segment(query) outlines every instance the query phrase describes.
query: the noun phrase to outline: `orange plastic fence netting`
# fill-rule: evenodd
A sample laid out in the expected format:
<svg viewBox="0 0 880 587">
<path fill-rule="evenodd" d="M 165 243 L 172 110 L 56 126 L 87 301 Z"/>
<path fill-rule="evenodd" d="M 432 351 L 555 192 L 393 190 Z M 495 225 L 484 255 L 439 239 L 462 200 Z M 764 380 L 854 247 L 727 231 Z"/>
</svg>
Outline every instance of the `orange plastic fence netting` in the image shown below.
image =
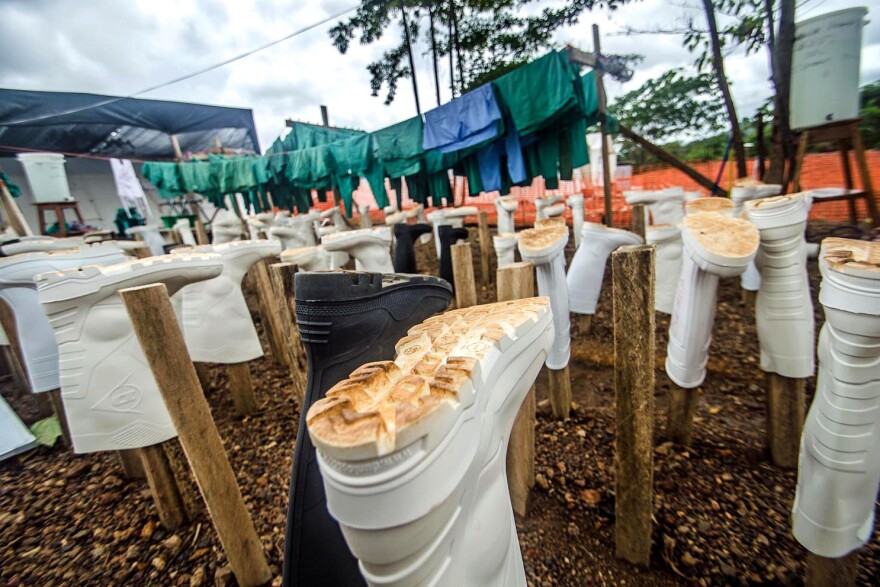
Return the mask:
<svg viewBox="0 0 880 587">
<path fill-rule="evenodd" d="M 602 183 L 576 170 L 572 181 L 559 181 L 559 189 L 547 190 L 543 178 L 536 178 L 530 187 L 512 188 L 511 194 L 520 201 L 515 215 L 516 225 L 529 226 L 534 223 L 535 211 L 534 200 L 538 197 L 583 194 L 586 221 L 601 222 L 605 211 Z M 695 191 L 707 196 L 709 192 L 679 171 L 667 166 L 650 166 L 637 169 L 631 174 L 618 174 L 613 183 L 612 206 L 615 226 L 630 226 L 630 206 L 624 201 L 623 191 L 639 189 L 652 190 L 681 185 L 686 191 Z M 805 158 L 801 175 L 801 186 L 803 190 L 824 187 L 844 187 L 844 172 L 839 153 L 830 153 L 808 154 Z M 481 211 L 486 211 L 490 225 L 496 222 L 496 210 L 493 202 L 498 192 L 482 193 L 475 197 L 467 197 L 464 178 L 456 177 L 454 188 L 455 205 L 475 206 Z M 844 222 L 850 221 L 847 201 L 825 202 L 812 208 L 810 219 Z M 380 222 L 382 218 L 367 184 L 363 180 L 352 196 L 357 205 L 370 204 L 372 220 Z M 867 151 L 866 156 L 876 200 L 880 187 L 880 151 Z M 693 163 L 694 169 L 712 179 L 716 178 L 721 161 Z M 856 188 L 862 187 L 856 161 L 850 152 L 850 161 Z M 721 182 L 722 187 L 729 190 L 731 178 L 729 165 L 724 171 Z M 404 182 L 402 197 L 404 208 L 416 205 L 409 197 Z M 332 206 L 332 197 L 325 203 L 316 202 L 316 209 L 323 210 Z M 386 185 L 390 202 L 396 203 L 396 196 L 390 186 Z M 859 203 L 859 213 L 862 218 L 867 216 L 864 204 Z M 570 220 L 571 210 L 567 209 L 565 215 Z"/>
</svg>

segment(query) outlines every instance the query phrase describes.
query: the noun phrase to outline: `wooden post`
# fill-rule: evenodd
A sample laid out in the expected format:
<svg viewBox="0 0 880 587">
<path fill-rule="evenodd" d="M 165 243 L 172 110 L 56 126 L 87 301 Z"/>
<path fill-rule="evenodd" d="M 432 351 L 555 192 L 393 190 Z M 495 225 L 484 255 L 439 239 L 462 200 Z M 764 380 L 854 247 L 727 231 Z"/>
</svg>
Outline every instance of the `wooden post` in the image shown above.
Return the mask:
<svg viewBox="0 0 880 587">
<path fill-rule="evenodd" d="M 161 445 L 159 444 L 132 450 L 141 458 L 142 469 L 145 474 L 156 506 L 160 521 L 167 530 L 173 531 L 181 527 L 187 519 L 186 510 L 182 500 L 172 471 Z"/>
<path fill-rule="evenodd" d="M 825 558 L 809 552 L 806 561 L 806 572 L 804 580 L 805 587 L 826 587 L 832 585 L 836 587 L 855 587 L 857 580 L 859 566 L 858 550 L 838 559 Z"/>
<path fill-rule="evenodd" d="M 789 469 L 797 469 L 801 435 L 805 416 L 805 379 L 784 377 L 775 373 L 766 373 L 768 386 L 767 397 L 767 442 L 772 462 L 779 467 Z"/>
<path fill-rule="evenodd" d="M 757 291 L 742 289 L 741 292 L 741 303 L 747 307 L 754 308 L 756 301 L 757 295 Z"/>
<path fill-rule="evenodd" d="M 490 257 L 493 246 L 490 234 L 487 215 L 485 211 L 478 212 L 478 232 L 480 251 L 480 257 L 483 286 L 488 289 L 490 285 Z"/>
<path fill-rule="evenodd" d="M 511 433 L 506 457 L 508 486 L 514 512 L 520 516 L 526 516 L 529 493 L 535 482 L 535 432 L 536 410 L 535 388 L 534 384 L 527 394 L 519 410 Z M 530 263 L 522 262 L 512 264 L 497 270 L 496 278 L 497 288 L 497 298 L 499 302 L 533 297 L 535 293 L 535 277 L 534 266 Z"/>
<path fill-rule="evenodd" d="M 654 366 L 655 349 L 654 274 L 654 245 L 624 246 L 612 254 L 614 346 L 615 365 L 614 380 L 616 403 L 616 428 L 615 553 L 617 557 L 639 566 L 648 567 L 650 559 L 653 507 L 652 494 L 653 472 L 653 400 L 655 383 Z"/>
<path fill-rule="evenodd" d="M 601 66 L 594 69 L 596 82 L 598 103 L 598 113 L 600 125 L 601 141 L 601 151 L 603 175 L 603 186 L 605 209 L 605 224 L 610 227 L 613 225 L 612 188 L 611 183 L 609 155 L 607 149 L 607 129 L 605 109 L 606 101 L 602 70 Z M 598 25 L 594 24 L 592 30 L 595 59 L 599 62 L 601 55 L 599 29 Z"/>
<path fill-rule="evenodd" d="M 226 365 L 227 374 L 229 379 L 229 386 L 233 401 L 237 414 L 243 417 L 253 415 L 259 411 L 259 405 L 256 398 L 250 374 L 249 365 L 247 362 Z"/>
<path fill-rule="evenodd" d="M 32 236 L 33 233 L 28 224 L 14 198 L 11 194 L 6 183 L 0 180 L 0 201 L 5 212 L 7 220 L 14 231 L 20 236 Z"/>
<path fill-rule="evenodd" d="M 200 245 L 210 244 L 203 222 L 202 222 L 198 205 L 194 200 L 195 194 L 189 191 L 185 197 L 190 199 L 189 205 L 191 213 L 195 215 L 196 241 Z M 176 159 L 179 163 L 183 163 L 183 154 L 177 136 L 171 133 L 170 138 Z"/>
<path fill-rule="evenodd" d="M 857 165 L 861 176 L 863 189 L 867 194 L 866 202 L 868 209 L 868 214 L 871 220 L 871 226 L 876 229 L 880 224 L 880 212 L 878 209 L 870 171 L 867 161 L 863 141 L 860 132 L 858 124 L 854 123 L 851 126 L 851 133 L 853 148 Z"/>
<path fill-rule="evenodd" d="M 252 282 L 257 299 L 264 329 L 273 359 L 280 366 L 288 366 L 288 354 L 285 348 L 286 341 L 283 336 L 283 327 L 279 311 L 280 300 L 274 293 L 268 269 L 269 259 L 264 259 L 253 265 L 247 275 Z"/>
<path fill-rule="evenodd" d="M 205 501 L 222 544 L 238 581 L 244 587 L 252 587 L 268 582 L 272 577 L 265 554 L 245 504 L 193 366 L 164 284 L 154 285 L 120 290 L 120 295 L 131 318 L 134 330 L 153 372 L 169 413 Z"/>
<path fill-rule="evenodd" d="M 44 392 L 51 402 L 53 410 L 58 419 L 63 441 L 68 447 L 72 447 L 72 437 L 70 431 L 69 424 L 61 397 L 61 388 Z"/>
<path fill-rule="evenodd" d="M 135 450 L 131 449 L 123 449 L 117 451 L 120 463 L 125 475 L 129 479 L 144 479 L 146 475 L 139 453 Z"/>
<path fill-rule="evenodd" d="M 207 363 L 201 362 L 195 362 L 194 365 L 201 386 L 203 390 L 209 389 L 211 387 L 210 384 L 209 368 Z"/>
<path fill-rule="evenodd" d="M 453 274 L 455 285 L 455 289 L 456 307 L 459 309 L 469 307 L 477 304 L 476 288 L 475 288 L 471 246 L 468 242 L 455 244 L 451 248 Z"/>
<path fill-rule="evenodd" d="M 572 395 L 570 375 L 570 369 L 567 364 L 562 370 L 547 369 L 549 382 L 549 396 L 552 415 L 558 419 L 563 420 L 569 418 L 572 399 Z"/>
<path fill-rule="evenodd" d="M 591 332 L 592 323 L 593 319 L 593 315 L 587 314 L 583 314 L 571 313 L 571 322 L 580 335 L 589 335 Z"/>
<path fill-rule="evenodd" d="M 633 204 L 631 211 L 631 216 L 632 232 L 640 236 L 645 243 L 646 239 L 645 204 Z"/>
<path fill-rule="evenodd" d="M 698 399 L 698 389 L 684 389 L 673 385 L 668 395 L 667 420 L 667 438 L 672 442 L 684 446 L 691 446 L 693 431 L 693 421 Z"/>
<path fill-rule="evenodd" d="M 27 375 L 15 350 L 11 344 L 0 347 L 0 353 L 3 356 L 3 360 L 6 364 L 12 377 L 16 387 L 16 391 L 22 395 L 31 393 Z"/>
<path fill-rule="evenodd" d="M 284 333 L 287 341 L 286 345 L 289 355 L 289 364 L 294 394 L 302 406 L 307 382 L 307 360 L 295 319 L 295 293 L 294 278 L 296 271 L 296 265 L 289 263 L 278 263 L 270 266 L 270 273 L 276 297 L 280 300 L 281 322 L 286 326 Z"/>
</svg>

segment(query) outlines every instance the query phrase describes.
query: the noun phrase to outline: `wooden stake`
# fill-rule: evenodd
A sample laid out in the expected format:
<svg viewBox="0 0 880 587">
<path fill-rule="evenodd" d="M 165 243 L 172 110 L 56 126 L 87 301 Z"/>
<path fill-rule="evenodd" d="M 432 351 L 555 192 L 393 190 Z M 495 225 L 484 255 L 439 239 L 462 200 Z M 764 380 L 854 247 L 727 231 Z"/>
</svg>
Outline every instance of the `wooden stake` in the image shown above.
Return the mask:
<svg viewBox="0 0 880 587">
<path fill-rule="evenodd" d="M 143 470 L 146 476 L 157 510 L 162 525 L 169 531 L 173 531 L 181 527 L 187 519 L 185 507 L 179 493 L 173 474 L 161 445 L 159 444 L 132 450 L 140 457 Z"/>
<path fill-rule="evenodd" d="M 12 378 L 15 384 L 17 392 L 22 395 L 29 394 L 30 387 L 27 375 L 18 356 L 14 348 L 11 344 L 0 347 L 0 352 Z"/>
<path fill-rule="evenodd" d="M 741 301 L 744 306 L 754 308 L 757 296 L 757 291 L 742 289 L 741 292 Z"/>
<path fill-rule="evenodd" d="M 250 374 L 249 365 L 247 362 L 226 365 L 227 374 L 229 379 L 229 386 L 233 401 L 237 414 L 243 417 L 253 415 L 259 411 L 259 406 L 255 394 Z"/>
<path fill-rule="evenodd" d="M 51 402 L 53 410 L 58 419 L 63 441 L 67 447 L 72 447 L 72 437 L 70 431 L 69 424 L 61 397 L 61 389 L 56 389 L 44 392 Z"/>
<path fill-rule="evenodd" d="M 210 382 L 209 369 L 208 364 L 203 362 L 195 362 L 194 365 L 201 386 L 204 391 L 211 388 Z"/>
<path fill-rule="evenodd" d="M 7 220 L 14 231 L 20 236 L 31 236 L 34 235 L 14 198 L 11 194 L 6 183 L 0 180 L 0 203 L 4 209 Z"/>
<path fill-rule="evenodd" d="M 279 304 L 281 315 L 280 321 L 287 327 L 283 331 L 287 341 L 285 345 L 289 355 L 288 362 L 290 369 L 294 394 L 302 406 L 307 382 L 307 360 L 295 319 L 295 293 L 294 278 L 296 271 L 296 265 L 289 263 L 278 263 L 270 266 L 270 275 L 272 280 L 275 296 L 283 302 Z"/>
<path fill-rule="evenodd" d="M 127 479 L 144 479 L 146 475 L 139 453 L 136 450 L 130 449 L 117 450 L 120 464 Z"/>
<path fill-rule="evenodd" d="M 605 224 L 609 227 L 613 226 L 612 187 L 610 173 L 610 164 L 607 141 L 606 106 L 606 100 L 602 70 L 600 66 L 595 70 L 595 75 L 601 138 L 601 163 L 603 171 L 603 187 L 605 210 Z M 600 38 L 598 25 L 594 24 L 592 30 L 595 57 L 598 62 L 601 56 Z"/>
<path fill-rule="evenodd" d="M 133 256 L 139 259 L 149 258 L 152 254 L 149 248 L 145 245 L 136 248 L 131 251 Z M 137 235 L 136 240 L 143 241 L 141 235 Z"/>
<path fill-rule="evenodd" d="M 549 390 L 551 411 L 555 418 L 563 420 L 569 418 L 572 399 L 572 395 L 570 373 L 570 369 L 567 364 L 562 370 L 547 369 L 549 380 Z"/>
<path fill-rule="evenodd" d="M 789 469 L 797 469 L 801 434 L 805 417 L 805 379 L 784 377 L 775 373 L 767 373 L 768 382 L 767 403 L 767 442 L 772 462 L 779 467 Z"/>
<path fill-rule="evenodd" d="M 580 314 L 572 313 L 570 315 L 572 324 L 580 334 L 585 336 L 591 334 L 593 315 L 587 314 Z"/>
<path fill-rule="evenodd" d="M 834 559 L 822 557 L 812 553 L 808 553 L 806 561 L 806 572 L 804 580 L 805 587 L 826 587 L 832 585 L 836 587 L 855 587 L 857 580 L 859 565 L 858 550 L 840 558 Z"/>
<path fill-rule="evenodd" d="M 653 401 L 655 382 L 654 368 L 655 326 L 654 297 L 654 245 L 624 246 L 612 254 L 614 346 L 615 365 L 614 378 L 616 402 L 616 428 L 615 553 L 617 557 L 639 566 L 648 567 L 650 559 L 653 505 L 652 498 L 653 468 Z"/>
<path fill-rule="evenodd" d="M 491 252 L 494 247 L 491 239 L 488 222 L 487 212 L 481 210 L 478 214 L 478 232 L 480 251 L 480 257 L 483 286 L 488 289 L 490 285 L 490 258 Z"/>
<path fill-rule="evenodd" d="M 469 307 L 477 304 L 477 298 L 474 277 L 471 247 L 468 242 L 455 244 L 451 248 L 453 270 L 453 276 L 455 284 L 455 289 L 456 307 L 459 309 Z"/>
<path fill-rule="evenodd" d="M 525 397 L 519 410 L 511 433 L 506 457 L 508 486 L 514 512 L 520 516 L 526 516 L 529 493 L 535 482 L 535 432 L 536 410 L 535 388 L 534 384 Z M 535 293 L 535 277 L 534 266 L 530 263 L 524 262 L 512 264 L 498 270 L 496 275 L 497 291 L 498 302 L 534 297 Z"/>
<path fill-rule="evenodd" d="M 257 299 L 263 326 L 273 359 L 280 366 L 288 366 L 288 354 L 284 346 L 286 342 L 282 333 L 283 327 L 280 322 L 279 298 L 275 296 L 268 269 L 269 259 L 263 259 L 251 267 L 246 276 L 252 283 Z"/>
<path fill-rule="evenodd" d="M 691 446 L 693 431 L 693 420 L 697 404 L 698 396 L 698 389 L 684 389 L 673 385 L 668 396 L 667 421 L 667 438 L 672 442 L 684 446 Z"/>
<path fill-rule="evenodd" d="M 640 236 L 645 243 L 646 235 L 645 205 L 643 204 L 633 204 L 631 212 L 632 232 Z"/>
<path fill-rule="evenodd" d="M 252 587 L 268 582 L 272 577 L 263 549 L 245 504 L 193 366 L 164 284 L 119 290 L 120 295 L 131 318 L 134 330 L 156 379 L 157 383 L 206 503 L 219 537 L 238 581 L 244 587 Z"/>
</svg>

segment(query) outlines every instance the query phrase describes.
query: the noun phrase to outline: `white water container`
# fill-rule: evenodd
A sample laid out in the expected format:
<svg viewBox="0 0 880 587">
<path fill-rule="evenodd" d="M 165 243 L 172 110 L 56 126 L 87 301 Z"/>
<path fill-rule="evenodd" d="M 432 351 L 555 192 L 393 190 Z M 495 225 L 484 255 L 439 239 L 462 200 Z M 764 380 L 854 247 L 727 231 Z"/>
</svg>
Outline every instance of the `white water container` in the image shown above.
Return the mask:
<svg viewBox="0 0 880 587">
<path fill-rule="evenodd" d="M 63 155 L 54 153 L 23 153 L 17 155 L 17 159 L 21 162 L 28 180 L 34 200 L 39 203 L 46 202 L 53 202 L 72 201 L 66 174 L 64 167 L 65 159 Z"/>
<path fill-rule="evenodd" d="M 796 23 L 795 40 L 792 65 L 790 108 L 790 124 L 793 129 L 812 127 L 837 121 L 857 119 L 859 110 L 859 75 L 863 20 L 868 11 L 866 7 L 856 7 L 826 14 Z"/>
</svg>

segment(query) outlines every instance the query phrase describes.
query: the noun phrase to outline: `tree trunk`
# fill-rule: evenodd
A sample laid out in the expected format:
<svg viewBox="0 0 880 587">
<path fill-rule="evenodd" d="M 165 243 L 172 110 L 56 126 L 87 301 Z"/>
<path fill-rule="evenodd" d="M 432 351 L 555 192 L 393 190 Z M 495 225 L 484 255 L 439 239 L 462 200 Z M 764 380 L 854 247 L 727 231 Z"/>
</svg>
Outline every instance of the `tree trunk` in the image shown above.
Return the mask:
<svg viewBox="0 0 880 587">
<path fill-rule="evenodd" d="M 792 59 L 795 31 L 795 0 L 781 0 L 781 5 L 778 33 L 769 37 L 771 41 L 769 48 L 771 55 L 771 75 L 775 90 L 774 101 L 774 112 L 770 164 L 764 181 L 768 183 L 784 183 L 786 163 L 792 157 L 792 136 L 789 124 L 789 107 Z M 769 26 L 773 27 L 772 12 L 770 12 Z M 772 10 L 772 6 L 768 1 L 768 10 Z"/>
<path fill-rule="evenodd" d="M 733 137 L 733 147 L 735 155 L 738 177 L 745 177 L 747 173 L 744 143 L 735 107 L 729 87 L 725 72 L 720 40 L 715 17 L 715 12 L 712 0 L 703 0 L 712 48 L 712 63 L 723 98 L 730 123 Z"/>
</svg>

